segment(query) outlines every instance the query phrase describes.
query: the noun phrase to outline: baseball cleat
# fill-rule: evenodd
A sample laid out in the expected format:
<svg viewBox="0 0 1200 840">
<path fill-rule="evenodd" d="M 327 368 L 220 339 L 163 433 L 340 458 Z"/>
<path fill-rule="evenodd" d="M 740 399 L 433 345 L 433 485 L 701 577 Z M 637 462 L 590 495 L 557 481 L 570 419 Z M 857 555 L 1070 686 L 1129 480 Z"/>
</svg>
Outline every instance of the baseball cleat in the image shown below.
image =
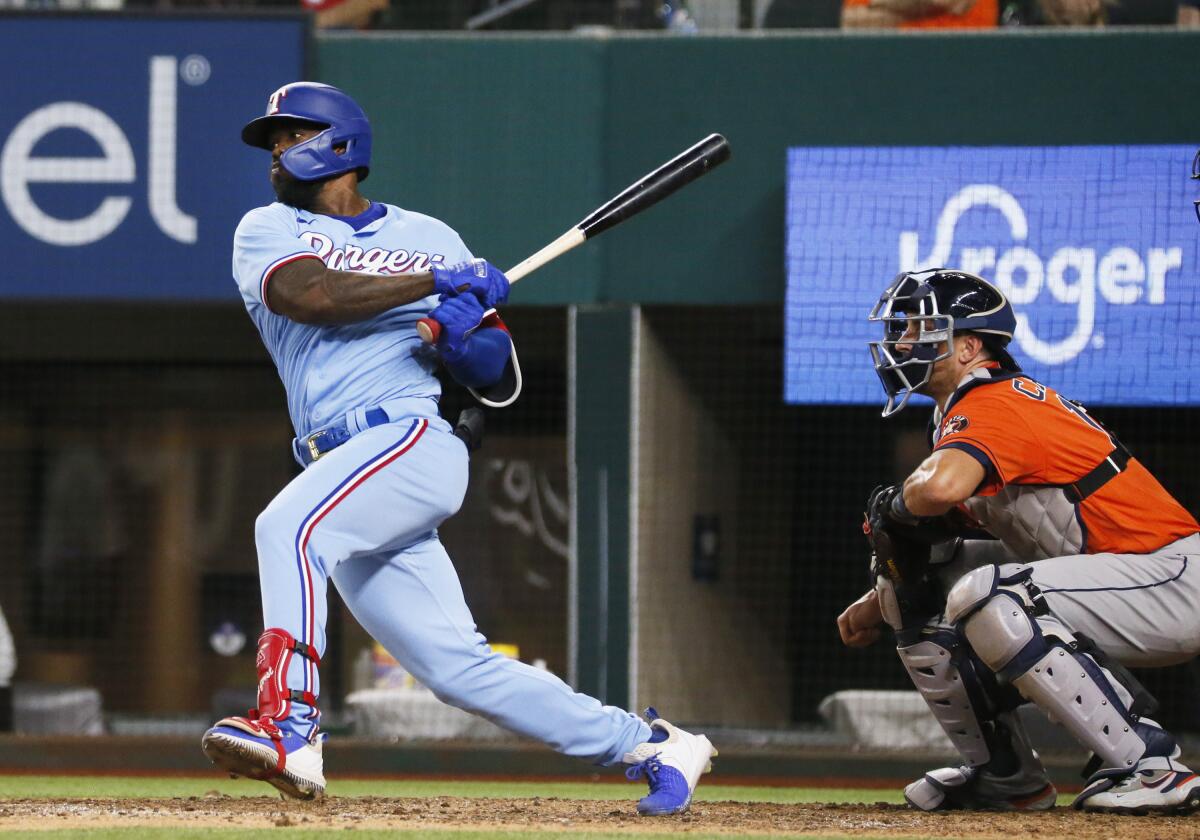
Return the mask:
<svg viewBox="0 0 1200 840">
<path fill-rule="evenodd" d="M 322 734 L 313 743 L 286 728 L 277 726 L 268 719 L 254 720 L 242 717 L 227 717 L 218 722 L 203 735 L 201 748 L 211 761 L 234 777 L 242 776 L 267 782 L 289 797 L 308 800 L 323 796 L 326 783 L 323 775 Z"/>
<path fill-rule="evenodd" d="M 1200 777 L 1178 761 L 1164 756 L 1142 758 L 1132 771 L 1103 770 L 1093 775 L 1084 789 L 1073 803 L 1072 808 L 1090 812 L 1137 814 L 1181 814 L 1200 809 Z"/>
<path fill-rule="evenodd" d="M 705 735 L 694 735 L 678 728 L 658 717 L 654 708 L 646 709 L 646 716 L 651 728 L 662 731 L 666 737 L 658 742 L 644 742 L 623 757 L 624 763 L 632 765 L 625 774 L 632 782 L 645 777 L 649 786 L 649 793 L 639 801 L 637 808 L 639 814 L 646 816 L 658 816 L 682 813 L 687 810 L 700 776 L 712 770 L 711 759 L 719 754 Z"/>
<path fill-rule="evenodd" d="M 904 789 L 905 800 L 913 808 L 924 811 L 967 810 L 1008 811 L 1042 811 L 1054 807 L 1057 797 L 1057 790 L 1044 774 L 1021 772 L 1008 777 L 997 777 L 974 767 L 962 766 L 941 768 L 930 772 Z"/>
</svg>

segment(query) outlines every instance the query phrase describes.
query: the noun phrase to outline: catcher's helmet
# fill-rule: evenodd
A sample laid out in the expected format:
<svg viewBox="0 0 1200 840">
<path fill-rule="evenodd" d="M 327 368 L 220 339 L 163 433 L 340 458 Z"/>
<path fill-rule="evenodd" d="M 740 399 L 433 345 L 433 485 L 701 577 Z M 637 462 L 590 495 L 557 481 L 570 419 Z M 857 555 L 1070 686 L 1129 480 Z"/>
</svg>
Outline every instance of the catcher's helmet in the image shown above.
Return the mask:
<svg viewBox="0 0 1200 840">
<path fill-rule="evenodd" d="M 294 177 L 303 181 L 314 181 L 357 169 L 360 182 L 366 179 L 369 169 L 371 146 L 371 128 L 365 113 L 353 99 L 338 88 L 325 84 L 302 81 L 288 84 L 280 88 L 269 97 L 266 114 L 247 123 L 240 136 L 248 145 L 271 150 L 267 136 L 277 123 L 284 120 L 299 120 L 325 129 L 313 138 L 287 149 L 281 156 L 281 165 Z M 335 146 L 345 144 L 345 153 L 335 152 Z"/>
<path fill-rule="evenodd" d="M 951 337 L 964 331 L 978 334 L 992 357 L 1006 370 L 1019 371 L 1019 366 L 1005 348 L 1011 340 L 1016 326 L 1016 318 L 1010 302 L 1000 290 L 978 276 L 957 270 L 940 268 L 899 274 L 882 294 L 869 315 L 870 322 L 883 322 L 885 333 L 883 340 L 869 342 L 875 369 L 888 397 L 882 416 L 886 417 L 903 409 L 911 395 L 928 383 L 935 363 L 950 356 Z"/>
</svg>

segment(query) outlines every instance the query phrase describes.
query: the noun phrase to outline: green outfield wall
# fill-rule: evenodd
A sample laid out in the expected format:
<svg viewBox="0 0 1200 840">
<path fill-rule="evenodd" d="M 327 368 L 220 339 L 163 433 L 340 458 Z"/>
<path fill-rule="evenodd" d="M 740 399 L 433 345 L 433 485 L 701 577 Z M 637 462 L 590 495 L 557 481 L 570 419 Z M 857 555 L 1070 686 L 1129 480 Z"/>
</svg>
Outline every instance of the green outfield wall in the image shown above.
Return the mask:
<svg viewBox="0 0 1200 840">
<path fill-rule="evenodd" d="M 790 145 L 1032 145 L 1190 142 L 1200 140 L 1200 76 L 1195 69 L 1200 33 L 1149 31 L 1010 32 L 970 35 L 779 35 L 664 38 L 660 36 L 585 37 L 325 36 L 316 41 L 316 76 L 351 90 L 371 115 L 378 133 L 369 192 L 449 220 L 477 252 L 507 267 L 523 258 L 642 173 L 713 130 L 726 134 L 735 153 L 729 163 L 664 204 L 530 277 L 513 295 L 516 303 L 620 302 L 765 303 L 783 298 L 784 153 Z"/>
</svg>

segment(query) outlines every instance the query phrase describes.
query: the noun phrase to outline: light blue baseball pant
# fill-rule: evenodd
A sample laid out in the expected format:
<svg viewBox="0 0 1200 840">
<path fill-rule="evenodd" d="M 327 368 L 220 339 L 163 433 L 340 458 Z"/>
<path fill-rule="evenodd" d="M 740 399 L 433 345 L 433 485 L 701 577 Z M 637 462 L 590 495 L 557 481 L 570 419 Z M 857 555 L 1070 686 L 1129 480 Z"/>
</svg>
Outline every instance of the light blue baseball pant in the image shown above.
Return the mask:
<svg viewBox="0 0 1200 840">
<path fill-rule="evenodd" d="M 408 418 L 366 430 L 315 462 L 285 487 L 258 518 L 256 527 L 265 627 L 280 627 L 325 655 L 326 589 L 330 576 L 358 622 L 441 701 L 484 717 L 520 735 L 536 739 L 565 754 L 611 765 L 650 737 L 650 726 L 631 713 L 576 692 L 554 675 L 495 653 L 477 630 L 452 563 L 437 536 L 436 527 L 459 509 L 467 486 L 468 455 L 465 447 L 441 418 Z M 320 694 L 319 673 L 311 661 L 294 655 L 289 668 L 288 688 Z M 289 725 L 304 736 L 316 730 L 318 716 L 306 704 L 293 702 Z"/>
</svg>

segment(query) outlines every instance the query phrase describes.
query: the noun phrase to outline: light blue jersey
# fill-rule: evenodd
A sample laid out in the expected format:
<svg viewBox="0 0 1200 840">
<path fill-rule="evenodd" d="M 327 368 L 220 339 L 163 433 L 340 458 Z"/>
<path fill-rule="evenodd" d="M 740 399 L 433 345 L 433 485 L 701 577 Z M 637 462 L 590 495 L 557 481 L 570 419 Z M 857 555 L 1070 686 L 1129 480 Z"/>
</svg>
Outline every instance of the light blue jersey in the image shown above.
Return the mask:
<svg viewBox="0 0 1200 840">
<path fill-rule="evenodd" d="M 302 325 L 270 310 L 265 301 L 272 273 L 294 260 L 318 257 L 331 269 L 390 275 L 425 272 L 434 263 L 453 265 L 473 258 L 457 233 L 440 220 L 390 205 L 373 204 L 367 216 L 382 214 L 358 230 L 349 222 L 276 203 L 246 213 L 234 237 L 233 271 L 246 307 L 278 369 L 287 394 L 289 413 L 298 438 L 344 417 L 350 410 L 382 405 L 401 398 L 428 398 L 429 416 L 435 416 L 440 385 L 434 373 L 437 362 L 435 351 L 421 343 L 414 325 L 437 304 L 437 296 L 387 311 L 367 321 L 341 326 Z"/>
</svg>

